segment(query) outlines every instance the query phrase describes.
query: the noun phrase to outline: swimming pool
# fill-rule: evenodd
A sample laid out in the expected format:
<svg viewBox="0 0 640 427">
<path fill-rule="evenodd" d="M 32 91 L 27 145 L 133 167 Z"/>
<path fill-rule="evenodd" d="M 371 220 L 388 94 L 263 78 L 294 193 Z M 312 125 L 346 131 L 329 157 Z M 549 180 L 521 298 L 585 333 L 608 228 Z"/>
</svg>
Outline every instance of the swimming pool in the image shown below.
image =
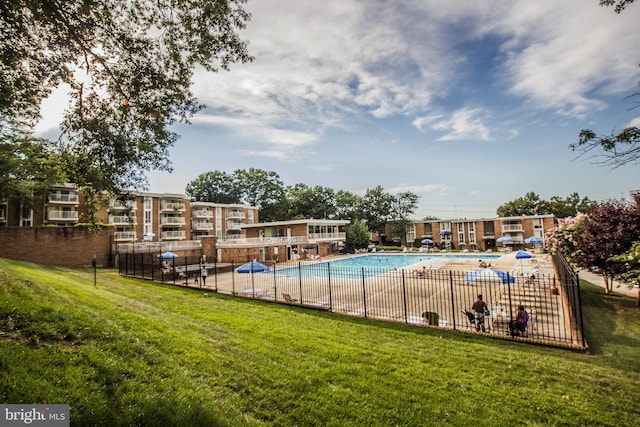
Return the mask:
<svg viewBox="0 0 640 427">
<path fill-rule="evenodd" d="M 302 264 L 299 266 L 277 270 L 277 273 L 285 275 L 289 277 L 326 277 L 330 274 L 342 277 L 363 277 L 361 276 L 370 277 L 382 274 L 392 270 L 404 268 L 416 264 L 432 260 L 473 259 L 478 259 L 478 254 L 470 255 L 461 254 L 441 255 L 411 254 L 371 254 L 318 263 L 310 264 Z M 502 255 L 489 255 L 483 254 L 482 259 L 496 259 Z"/>
</svg>

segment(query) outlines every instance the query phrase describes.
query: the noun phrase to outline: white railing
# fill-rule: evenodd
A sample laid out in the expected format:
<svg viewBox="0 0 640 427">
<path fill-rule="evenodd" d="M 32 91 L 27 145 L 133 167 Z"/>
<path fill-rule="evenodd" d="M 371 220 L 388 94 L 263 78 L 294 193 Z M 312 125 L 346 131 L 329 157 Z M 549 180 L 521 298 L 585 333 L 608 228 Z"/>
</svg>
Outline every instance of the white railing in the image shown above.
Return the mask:
<svg viewBox="0 0 640 427">
<path fill-rule="evenodd" d="M 253 238 L 238 238 L 226 239 L 218 240 L 217 245 L 221 247 L 225 246 L 248 245 L 266 245 L 264 246 L 287 244 L 296 244 L 308 242 L 306 238 L 299 236 L 294 237 L 275 237 Z"/>
<path fill-rule="evenodd" d="M 112 224 L 118 224 L 116 225 L 124 224 L 128 225 L 130 224 L 134 225 L 136 224 L 136 220 L 134 217 L 130 217 L 125 215 L 120 215 L 116 216 L 110 216 L 109 219 L 109 223 Z"/>
<path fill-rule="evenodd" d="M 197 222 L 192 222 L 192 229 L 197 230 L 213 230 L 213 224 L 208 222 L 200 221 L 195 221 Z"/>
<path fill-rule="evenodd" d="M 516 232 L 523 231 L 523 229 L 522 224 L 503 224 L 502 227 L 503 232 Z"/>
<path fill-rule="evenodd" d="M 169 210 L 178 211 L 184 211 L 185 209 L 185 204 L 181 203 L 162 202 L 161 205 L 161 210 L 165 211 Z"/>
<path fill-rule="evenodd" d="M 182 231 L 166 231 L 161 233 L 161 237 L 164 241 L 165 239 L 169 240 L 177 239 L 184 240 L 186 237 L 186 232 Z"/>
<path fill-rule="evenodd" d="M 244 224 L 229 222 L 231 223 L 227 223 L 227 230 L 241 230 L 241 226 Z"/>
<path fill-rule="evenodd" d="M 346 238 L 346 233 L 308 233 L 308 236 L 309 240 L 345 240 Z"/>
<path fill-rule="evenodd" d="M 136 236 L 135 232 L 116 232 L 115 231 L 114 236 L 115 241 L 135 241 L 136 237 Z"/>
<path fill-rule="evenodd" d="M 170 217 L 164 216 L 166 217 L 161 217 L 161 222 L 160 220 L 161 225 L 185 225 L 186 223 L 186 219 L 182 217 Z"/>
<path fill-rule="evenodd" d="M 48 220 L 57 220 L 74 221 L 78 221 L 78 211 L 70 211 L 50 210 L 47 216 Z"/>
<path fill-rule="evenodd" d="M 242 212 L 228 211 L 226 215 L 226 218 L 241 219 L 245 219 L 246 217 L 246 213 Z"/>
<path fill-rule="evenodd" d="M 49 194 L 48 198 L 49 202 L 62 203 L 79 203 L 79 198 L 77 194 L 65 194 L 49 193 Z"/>
<path fill-rule="evenodd" d="M 109 210 L 135 210 L 137 209 L 135 201 L 130 200 L 128 201 L 115 201 L 111 200 L 109 204 Z"/>
<path fill-rule="evenodd" d="M 150 252 L 155 252 L 159 253 L 167 251 L 175 251 L 184 250 L 199 249 L 202 247 L 202 243 L 197 240 L 188 240 L 183 241 L 157 242 L 122 243 L 118 244 L 117 249 L 119 253 Z"/>
<path fill-rule="evenodd" d="M 192 211 L 192 217 L 203 218 L 212 218 L 214 213 L 206 209 L 195 209 L 193 210 Z"/>
</svg>

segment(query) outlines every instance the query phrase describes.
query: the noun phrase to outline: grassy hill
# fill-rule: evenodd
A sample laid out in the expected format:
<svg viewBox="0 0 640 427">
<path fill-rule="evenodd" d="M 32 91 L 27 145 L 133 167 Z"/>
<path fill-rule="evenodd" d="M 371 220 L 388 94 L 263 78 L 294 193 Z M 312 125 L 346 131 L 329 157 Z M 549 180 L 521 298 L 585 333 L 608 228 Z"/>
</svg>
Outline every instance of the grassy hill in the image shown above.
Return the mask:
<svg viewBox="0 0 640 427">
<path fill-rule="evenodd" d="M 635 425 L 640 419 L 640 315 L 632 297 L 604 296 L 599 288 L 583 282 L 584 317 L 591 355 L 439 330 L 384 323 L 209 293 L 206 299 L 201 291 L 121 277 L 113 270 L 99 271 L 95 288 L 92 271 L 48 267 L 0 259 L 0 403 L 62 403 L 71 405 L 72 425 L 340 425 L 539 425 Z"/>
</svg>

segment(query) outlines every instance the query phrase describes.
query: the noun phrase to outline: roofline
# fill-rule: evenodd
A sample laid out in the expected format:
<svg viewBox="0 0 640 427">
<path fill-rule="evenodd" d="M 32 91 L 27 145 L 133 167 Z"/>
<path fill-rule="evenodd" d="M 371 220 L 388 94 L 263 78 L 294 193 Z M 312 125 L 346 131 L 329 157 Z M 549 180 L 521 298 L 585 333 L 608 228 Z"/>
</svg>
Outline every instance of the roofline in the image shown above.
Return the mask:
<svg viewBox="0 0 640 427">
<path fill-rule="evenodd" d="M 468 222 L 497 221 L 512 220 L 530 219 L 551 218 L 555 218 L 555 215 L 551 214 L 543 214 L 541 215 L 524 215 L 520 216 L 498 217 L 468 219 L 468 218 L 443 219 L 431 220 L 413 220 L 412 223 L 430 223 L 451 222 L 453 223 Z"/>
<path fill-rule="evenodd" d="M 350 224 L 351 220 L 339 220 L 317 219 L 302 219 L 298 220 L 279 221 L 259 223 L 249 224 L 242 224 L 242 228 L 250 228 L 270 226 L 280 226 L 289 225 L 304 224 L 308 224 L 343 225 Z"/>
</svg>

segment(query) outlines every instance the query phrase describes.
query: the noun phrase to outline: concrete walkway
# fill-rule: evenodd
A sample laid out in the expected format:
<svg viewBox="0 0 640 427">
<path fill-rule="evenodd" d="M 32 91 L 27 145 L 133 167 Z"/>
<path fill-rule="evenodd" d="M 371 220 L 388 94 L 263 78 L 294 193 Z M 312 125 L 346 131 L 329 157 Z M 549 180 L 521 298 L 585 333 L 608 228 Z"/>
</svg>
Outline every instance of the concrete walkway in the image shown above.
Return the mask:
<svg viewBox="0 0 640 427">
<path fill-rule="evenodd" d="M 638 299 L 638 288 L 631 288 L 625 283 L 615 280 L 614 279 L 613 286 L 613 292 L 615 293 L 633 297 Z M 578 274 L 580 278 L 589 282 L 604 289 L 605 287 L 604 276 L 592 273 L 586 270 L 579 270 Z"/>
</svg>

